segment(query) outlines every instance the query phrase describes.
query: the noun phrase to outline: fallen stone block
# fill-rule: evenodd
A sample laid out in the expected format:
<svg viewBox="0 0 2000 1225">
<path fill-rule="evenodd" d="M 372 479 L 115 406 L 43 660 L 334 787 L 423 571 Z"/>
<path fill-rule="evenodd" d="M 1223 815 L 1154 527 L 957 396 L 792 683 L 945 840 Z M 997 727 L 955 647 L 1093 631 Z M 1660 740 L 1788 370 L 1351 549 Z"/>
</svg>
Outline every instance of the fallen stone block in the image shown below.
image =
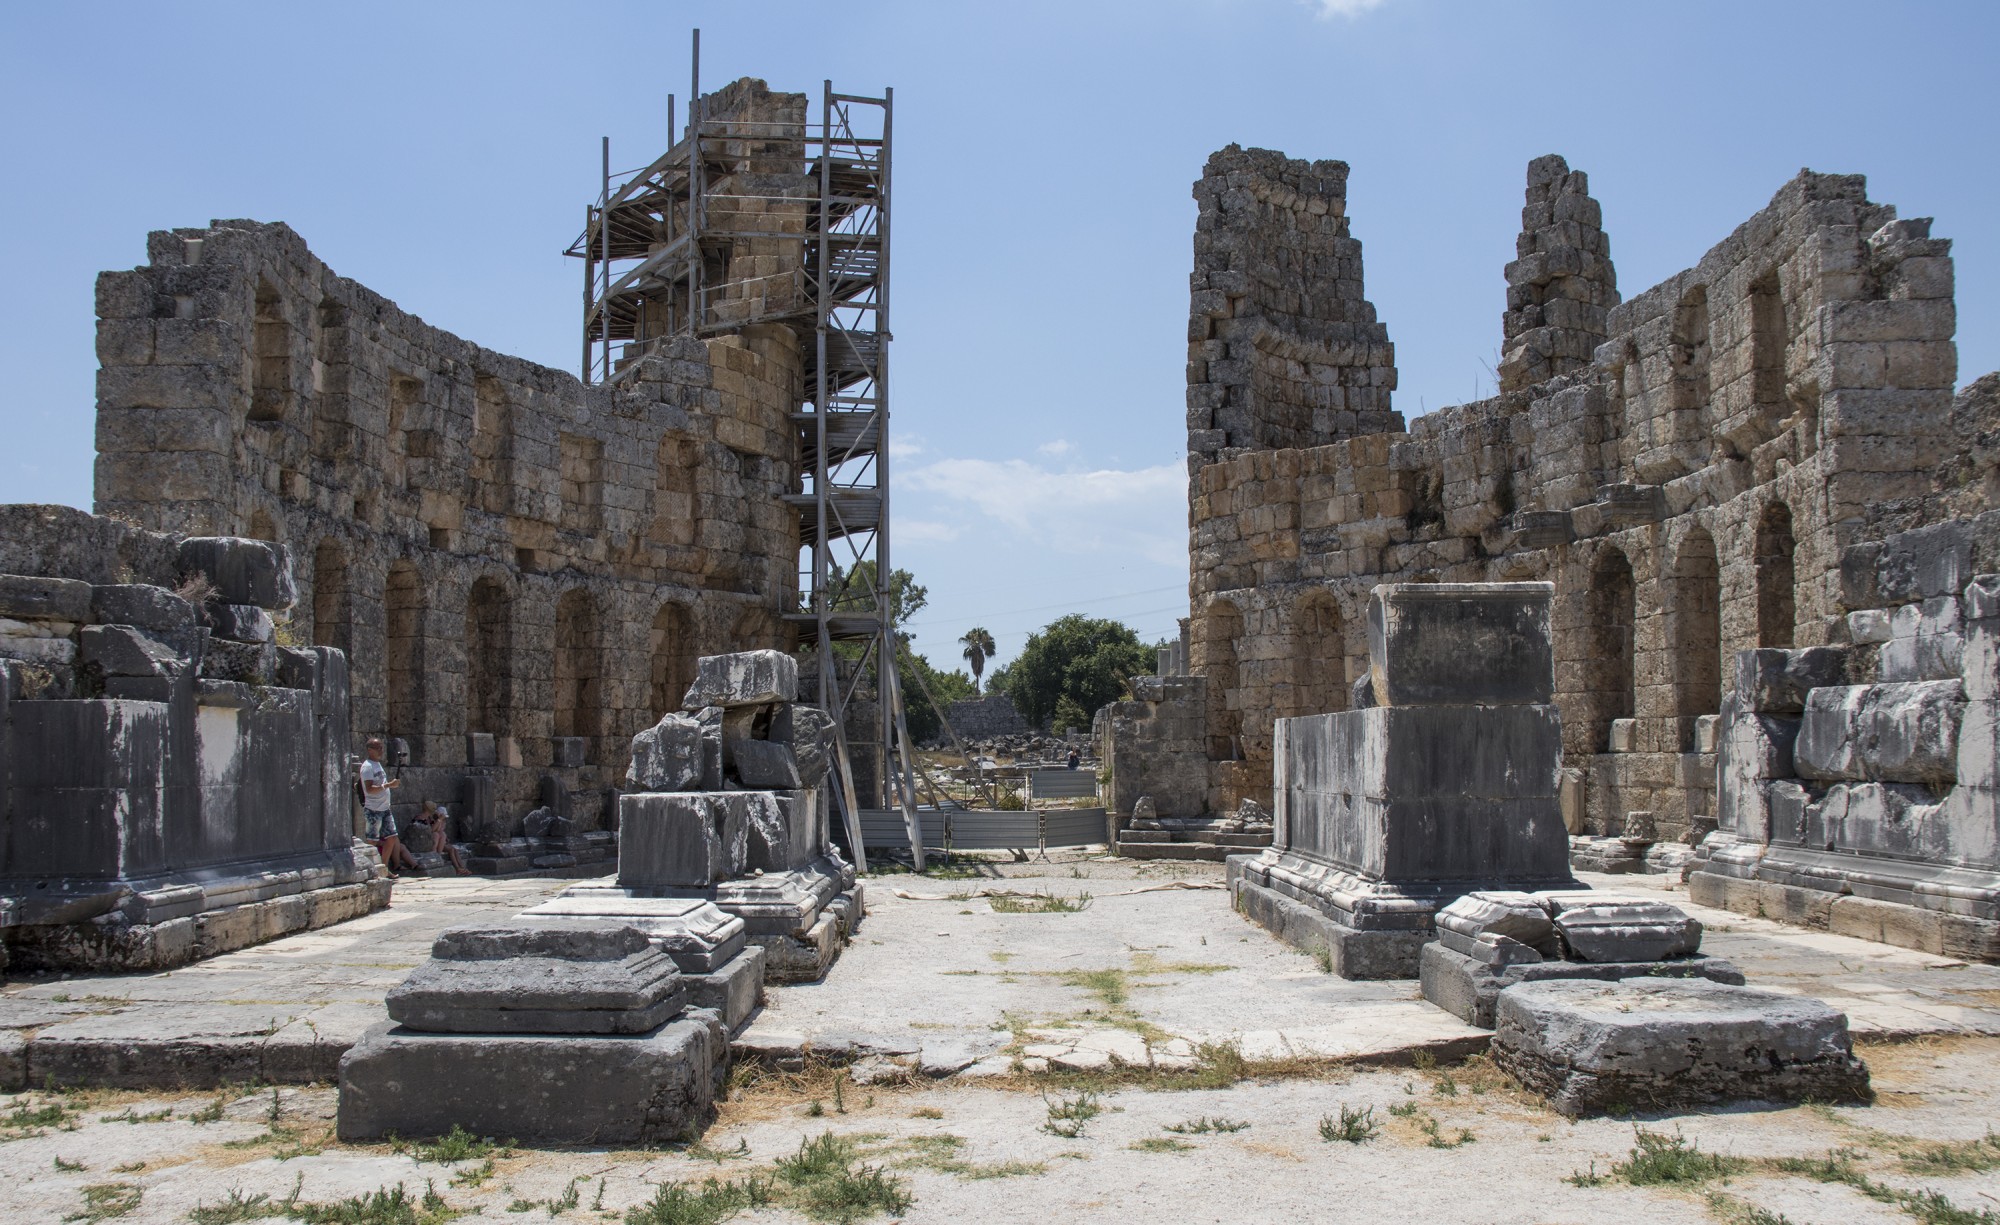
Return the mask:
<svg viewBox="0 0 2000 1225">
<path fill-rule="evenodd" d="M 832 717 L 819 707 L 795 702 L 782 706 L 772 721 L 770 740 L 791 747 L 801 787 L 815 787 L 825 780 L 834 759 L 836 730 Z"/>
<path fill-rule="evenodd" d="M 1533 894 L 1511 891 L 1477 891 L 1463 896 L 1435 913 L 1434 920 L 1440 931 L 1451 931 L 1472 938 L 1487 934 L 1508 938 L 1531 948 L 1543 945 L 1554 935 L 1555 929 L 1547 902 Z"/>
<path fill-rule="evenodd" d="M 1594 963 L 1543 959 L 1495 964 L 1451 947 L 1441 932 L 1439 941 L 1425 946 L 1421 955 L 1419 977 L 1423 999 L 1472 1025 L 1493 1030 L 1500 993 L 1522 982 L 1558 980 L 1615 981 L 1631 977 L 1698 978 L 1740 986 L 1745 980 L 1740 970 L 1722 958 L 1695 956 L 1662 961 Z"/>
<path fill-rule="evenodd" d="M 697 675 L 684 700 L 684 709 L 692 711 L 710 706 L 731 707 L 795 701 L 797 696 L 797 664 L 793 656 L 774 650 L 761 650 L 698 658 Z"/>
<path fill-rule="evenodd" d="M 1702 931 L 1700 922 L 1672 905 L 1649 901 L 1605 901 L 1578 903 L 1559 901 L 1553 923 L 1565 946 L 1575 959 L 1587 962 L 1649 962 L 1690 955 L 1699 950 Z"/>
<path fill-rule="evenodd" d="M 714 972 L 741 951 L 747 942 L 743 920 L 723 912 L 709 899 L 649 897 L 607 883 L 593 882 L 572 887 L 559 896 L 526 911 L 521 918 L 538 922 L 614 922 L 640 930 L 687 974 Z"/>
<path fill-rule="evenodd" d="M 702 740 L 705 729 L 694 718 L 678 713 L 669 713 L 656 724 L 633 737 L 626 781 L 631 790 L 642 792 L 674 792 L 690 790 L 700 783 L 702 772 Z"/>
<path fill-rule="evenodd" d="M 1495 1064 L 1568 1118 L 1625 1110 L 1669 1110 L 1738 1100 L 1864 1102 L 1869 1096 L 1867 1068 L 1853 1055 L 1846 1017 L 1818 1000 L 1708 981 L 1642 977 L 1611 982 L 1561 981 L 1522 982 L 1499 993 L 1490 1054 Z"/>
</svg>

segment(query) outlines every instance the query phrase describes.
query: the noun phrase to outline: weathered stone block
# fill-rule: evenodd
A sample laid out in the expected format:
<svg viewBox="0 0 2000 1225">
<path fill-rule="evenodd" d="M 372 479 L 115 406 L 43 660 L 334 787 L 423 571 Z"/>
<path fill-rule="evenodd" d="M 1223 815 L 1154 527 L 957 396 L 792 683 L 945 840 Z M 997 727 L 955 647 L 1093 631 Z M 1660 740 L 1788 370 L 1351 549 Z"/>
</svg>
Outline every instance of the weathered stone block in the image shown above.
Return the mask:
<svg viewBox="0 0 2000 1225">
<path fill-rule="evenodd" d="M 211 637 L 203 656 L 199 670 L 202 677 L 253 685 L 270 685 L 275 681 L 277 662 L 276 648 L 273 642 L 239 642 Z"/>
<path fill-rule="evenodd" d="M 1520 983 L 1561 979 L 1611 981 L 1634 977 L 1697 978 L 1740 986 L 1745 978 L 1735 966 L 1721 958 L 1695 956 L 1667 961 L 1627 963 L 1595 963 L 1558 960 L 1540 960 L 1496 963 L 1455 950 L 1444 941 L 1442 929 L 1439 942 L 1425 945 L 1420 958 L 1420 990 L 1425 1000 L 1475 1026 L 1489 1030 L 1495 1027 L 1498 1000 L 1502 992 Z"/>
<path fill-rule="evenodd" d="M 730 707 L 795 701 L 797 696 L 797 663 L 792 656 L 773 650 L 761 650 L 700 658 L 697 662 L 697 675 L 684 700 L 684 709 L 693 711 L 710 706 Z"/>
<path fill-rule="evenodd" d="M 590 923 L 613 922 L 638 929 L 667 954 L 684 974 L 704 974 L 718 970 L 744 949 L 747 937 L 744 921 L 721 910 L 710 899 L 695 897 L 654 897 L 636 893 L 605 881 L 573 886 L 561 895 L 526 911 L 521 918 L 542 923 Z"/>
<path fill-rule="evenodd" d="M 1956 679 L 1894 684 L 1819 687 L 1810 692 L 1793 755 L 1799 776 L 1821 780 L 1864 780 L 1943 783 L 1955 778 L 1958 734 L 1965 707 L 1960 684 Z"/>
<path fill-rule="evenodd" d="M 269 611 L 259 606 L 212 601 L 203 606 L 202 619 L 215 638 L 251 643 L 273 642 L 275 638 L 275 625 Z"/>
<path fill-rule="evenodd" d="M 89 584 L 72 579 L 34 576 L 0 575 L 0 617 L 22 620 L 46 620 L 76 623 L 90 620 L 91 588 Z"/>
<path fill-rule="evenodd" d="M 289 555 L 284 546 L 260 540 L 232 537 L 190 537 L 179 543 L 178 560 L 182 574 L 205 574 L 222 601 L 276 610 L 290 609 L 298 600 Z"/>
<path fill-rule="evenodd" d="M 629 788 L 643 792 L 669 792 L 689 790 L 700 783 L 702 775 L 702 741 L 704 729 L 696 720 L 683 714 L 669 713 L 656 724 L 634 736 L 626 779 Z"/>
<path fill-rule="evenodd" d="M 1669 1110 L 1710 1103 L 1749 1100 L 1852 1102 L 1868 1100 L 1868 1070 L 1853 1054 L 1845 1017 L 1817 1000 L 1713 982 L 1642 977 L 1607 983 L 1572 981 L 1524 982 L 1499 995 L 1491 1054 L 1494 1063 L 1570 1118 L 1622 1109 Z"/>
<path fill-rule="evenodd" d="M 1736 657 L 1734 695 L 1746 710 L 1761 713 L 1796 714 L 1804 710 L 1806 694 L 1813 688 L 1847 683 L 1846 654 L 1837 648 L 1819 647 L 1802 649 L 1762 648 L 1738 652 Z"/>
<path fill-rule="evenodd" d="M 341 1060 L 338 1135 L 348 1142 L 379 1139 L 392 1133 L 410 1137 L 440 1135 L 460 1126 L 476 1134 L 511 1137 L 524 1143 L 629 1146 L 667 1143 L 698 1133 L 713 1117 L 714 1069 L 726 1059 L 726 1041 L 719 1024 L 699 1013 L 643 1035 L 422 1034 L 386 1022 L 369 1030 Z"/>
<path fill-rule="evenodd" d="M 80 657 L 83 664 L 108 677 L 176 677 L 189 666 L 189 660 L 171 645 L 142 630 L 126 625 L 95 625 L 84 627 L 80 634 Z"/>
<path fill-rule="evenodd" d="M 99 623 L 129 625 L 142 629 L 165 631 L 187 631 L 194 627 L 196 618 L 193 606 L 177 595 L 161 587 L 142 584 L 113 584 L 93 586 L 89 620 Z"/>
<path fill-rule="evenodd" d="M 792 790 L 802 785 L 797 763 L 789 746 L 768 741 L 752 740 L 732 740 L 725 744 L 737 779 L 746 787 L 762 790 Z"/>
<path fill-rule="evenodd" d="M 747 855 L 747 832 L 741 807 L 714 803 L 716 797 L 700 793 L 644 793 L 620 795 L 619 885 L 628 889 L 645 890 L 704 887 L 742 871 Z"/>
<path fill-rule="evenodd" d="M 1549 623 L 1552 583 L 1446 584 L 1385 584 L 1374 588 L 1369 605 L 1370 678 L 1377 706 L 1549 703 L 1555 689 Z"/>
<path fill-rule="evenodd" d="M 1699 950 L 1702 933 L 1701 923 L 1672 905 L 1649 901 L 1605 901 L 1580 904 L 1567 900 L 1558 902 L 1553 924 L 1573 958 L 1588 962 L 1650 962 L 1691 955 Z"/>
<path fill-rule="evenodd" d="M 410 1030 L 456 1033 L 504 1033 L 629 1034 L 650 1032 L 681 1011 L 685 992 L 674 964 L 636 927 L 610 923 L 517 921 L 509 925 L 458 927 L 437 936 L 431 956 L 387 994 L 389 1016 Z"/>
<path fill-rule="evenodd" d="M 1508 938 L 1531 948 L 1543 945 L 1555 931 L 1550 912 L 1543 899 L 1527 893 L 1504 891 L 1477 891 L 1463 896 L 1437 912 L 1433 919 L 1441 932 L 1449 931 L 1473 938 L 1488 934 Z"/>
<path fill-rule="evenodd" d="M 832 716 L 818 706 L 795 702 L 783 705 L 773 719 L 770 735 L 771 741 L 791 747 L 794 758 L 800 786 L 815 787 L 826 779 L 834 761 L 836 749 L 836 730 Z"/>
</svg>

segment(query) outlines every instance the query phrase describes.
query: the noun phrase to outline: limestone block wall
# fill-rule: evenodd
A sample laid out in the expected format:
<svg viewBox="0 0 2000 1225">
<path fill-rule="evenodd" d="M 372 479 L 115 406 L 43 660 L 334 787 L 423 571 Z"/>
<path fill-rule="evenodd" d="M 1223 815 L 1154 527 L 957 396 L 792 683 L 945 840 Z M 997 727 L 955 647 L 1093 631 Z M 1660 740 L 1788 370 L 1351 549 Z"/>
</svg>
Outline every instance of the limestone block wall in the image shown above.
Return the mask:
<svg viewBox="0 0 2000 1225">
<path fill-rule="evenodd" d="M 1191 458 L 1243 447 L 1293 447 L 1330 437 L 1400 428 L 1402 422 L 1388 408 L 1395 377 L 1393 345 L 1362 292 L 1362 244 L 1350 235 L 1344 193 L 1349 166 L 1339 161 L 1296 161 L 1274 151 L 1230 146 L 1211 156 L 1193 192 L 1200 207 L 1191 280 L 1187 408 Z"/>
<path fill-rule="evenodd" d="M 228 221 L 149 235 L 147 265 L 99 277 L 97 511 L 164 531 L 253 536 L 286 544 L 296 561 L 302 598 L 289 630 L 300 643 L 340 647 L 353 661 L 353 732 L 406 738 L 418 769 L 490 768 L 500 809 L 516 817 L 538 798 L 541 773 L 568 756 L 562 786 L 595 798 L 622 773 L 631 735 L 677 705 L 699 654 L 788 644 L 776 611 L 796 600 L 797 521 L 781 500 L 797 481 L 790 425 L 801 361 L 790 330 L 752 328 L 705 343 L 679 339 L 657 350 L 615 387 L 584 387 L 570 374 L 490 351 L 432 326 L 327 267 L 283 224 Z M 595 799 L 576 812 L 585 829 L 597 823 Z M 559 754 L 558 740 L 581 741 L 582 754 Z"/>
<path fill-rule="evenodd" d="M 1843 590 L 1843 557 L 1900 532 L 1990 508 L 1999 484 L 1991 410 L 2000 379 L 1983 380 L 1957 399 L 1950 243 L 1866 196 L 1861 177 L 1803 172 L 1695 265 L 1619 305 L 1599 214 L 1580 174 L 1547 157 L 1530 166 L 1520 257 L 1509 269 L 1508 364 L 1499 396 L 1363 429 L 1342 422 L 1274 434 L 1247 426 L 1220 436 L 1190 412 L 1191 671 L 1207 680 L 1206 735 L 1212 809 L 1229 810 L 1243 794 L 1268 802 L 1275 718 L 1341 710 L 1364 655 L 1362 608 L 1377 582 L 1547 580 L 1556 584 L 1557 692 L 1569 765 L 1587 771 L 1587 828 L 1615 833 L 1629 811 L 1655 812 L 1664 839 L 1713 814 L 1714 717 L 1731 685 L 1723 663 L 1741 649 L 1840 642 L 1859 595 Z M 1285 265 L 1323 283 L 1298 290 L 1298 301 L 1364 301 L 1325 268 Z M 1191 405 L 1216 397 L 1213 365 L 1189 368 Z M 1220 219 L 1205 206 L 1196 249 L 1198 283 Z M 1252 248 L 1270 231 L 1240 228 L 1230 241 Z M 1196 316 L 1215 305 L 1212 291 L 1196 286 Z M 1602 337 L 1585 361 L 1575 355 L 1584 336 Z"/>
</svg>

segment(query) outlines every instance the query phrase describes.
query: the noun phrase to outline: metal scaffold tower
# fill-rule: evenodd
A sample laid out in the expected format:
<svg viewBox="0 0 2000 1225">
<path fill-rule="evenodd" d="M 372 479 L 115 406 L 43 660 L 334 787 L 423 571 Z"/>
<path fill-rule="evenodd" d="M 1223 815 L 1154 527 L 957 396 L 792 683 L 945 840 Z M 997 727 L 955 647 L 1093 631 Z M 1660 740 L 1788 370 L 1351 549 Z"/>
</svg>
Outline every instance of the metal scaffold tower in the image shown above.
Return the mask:
<svg viewBox="0 0 2000 1225">
<path fill-rule="evenodd" d="M 779 612 L 795 629 L 821 704 L 841 731 L 841 804 L 853 850 L 861 856 L 860 810 L 901 810 L 919 868 L 923 860 L 906 723 L 895 667 L 898 645 L 891 604 L 888 383 L 892 89 L 874 98 L 840 93 L 824 82 L 817 123 L 730 103 L 728 89 L 704 98 L 699 88 L 700 44 L 695 32 L 692 98 L 686 130 L 667 152 L 642 169 L 614 177 L 605 140 L 601 190 L 570 253 L 586 266 L 581 375 L 586 383 L 618 383 L 671 338 L 721 336 L 765 323 L 789 325 L 799 337 L 803 361 L 801 399 L 789 416 L 796 431 L 799 485 L 786 499 L 798 515 L 801 557 L 799 602 Z M 853 764 L 873 766 L 868 795 L 856 793 Z"/>
</svg>

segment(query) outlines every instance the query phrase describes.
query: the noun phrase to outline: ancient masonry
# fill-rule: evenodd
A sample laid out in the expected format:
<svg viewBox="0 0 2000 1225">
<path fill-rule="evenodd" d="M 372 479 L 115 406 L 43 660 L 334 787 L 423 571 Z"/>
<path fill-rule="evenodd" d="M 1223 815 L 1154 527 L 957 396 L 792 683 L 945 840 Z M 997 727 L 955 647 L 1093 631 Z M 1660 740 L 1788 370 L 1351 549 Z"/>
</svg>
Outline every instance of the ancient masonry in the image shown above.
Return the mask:
<svg viewBox="0 0 2000 1225">
<path fill-rule="evenodd" d="M 1971 622 L 1988 607 L 1973 578 L 2000 570 L 2000 375 L 1985 376 L 1958 394 L 1951 244 L 1867 197 L 1861 177 L 1802 172 L 1693 267 L 1621 303 L 1600 210 L 1583 175 L 1552 155 L 1530 163 L 1517 258 L 1507 266 L 1499 395 L 1405 421 L 1390 408 L 1395 353 L 1363 292 L 1360 249 L 1345 212 L 1346 165 L 1231 147 L 1212 156 L 1199 183 L 1189 338 L 1188 403 L 1192 577 L 1186 673 L 1147 682 L 1106 719 L 1118 812 L 1147 796 L 1163 817 L 1230 812 L 1245 798 L 1269 803 L 1277 718 L 1343 710 L 1366 667 L 1365 605 L 1377 583 L 1543 580 L 1553 584 L 1555 705 L 1562 715 L 1562 814 L 1571 834 L 1697 841 L 1720 821 L 1743 844 L 1808 839 L 1815 862 L 1772 871 L 1771 888 L 1819 890 L 1820 905 L 1790 905 L 1803 920 L 1837 924 L 1824 903 L 1851 893 L 1930 913 L 1925 923 L 1852 920 L 1884 940 L 2000 953 L 2000 864 L 1989 660 Z M 1933 728 L 1921 762 L 1792 765 L 1788 741 L 1742 771 L 1760 787 L 1797 788 L 1736 822 L 1717 806 L 1717 747 L 1731 708 L 1796 724 L 1811 686 L 1917 683 L 1953 689 L 1930 707 L 1900 692 L 1828 695 L 1903 735 Z M 1838 665 L 1785 692 L 1733 706 L 1740 651 L 1841 647 Z M 1736 851 L 1730 905 L 1757 906 L 1755 854 Z M 1766 811 L 1823 811 L 1830 788 L 1849 818 L 1762 819 Z M 1934 917 L 1946 911 L 1974 923 L 1946 942 Z"/>
<path fill-rule="evenodd" d="M 302 596 L 292 627 L 299 641 L 342 648 L 352 660 L 354 733 L 400 736 L 410 748 L 401 802 L 473 800 L 480 827 L 461 832 L 468 841 L 515 833 L 552 776 L 584 828 L 597 827 L 631 735 L 677 704 L 700 653 L 784 644 L 780 615 L 796 594 L 797 515 L 782 500 L 797 485 L 791 413 L 801 377 L 797 338 L 776 326 L 666 343 L 614 387 L 582 387 L 572 375 L 493 352 L 434 328 L 327 267 L 284 225 L 220 222 L 149 236 L 147 267 L 100 277 L 97 512 L 173 533 L 252 536 L 284 543 L 294 556 Z M 490 781 L 491 798 L 460 795 L 468 767 Z M 739 82 L 716 99 L 765 98 L 759 83 Z"/>
<path fill-rule="evenodd" d="M 19 942 L 29 924 L 100 921 L 88 904 L 43 905 L 54 894 L 137 896 L 112 908 L 140 927 L 297 891 L 306 863 L 277 865 L 271 855 L 348 854 L 350 828 L 319 830 L 320 804 L 288 814 L 315 827 L 264 845 L 283 787 L 265 778 L 303 755 L 337 781 L 325 802 L 347 814 L 346 754 L 368 736 L 387 737 L 404 820 L 427 798 L 446 805 L 473 872 L 605 870 L 615 852 L 615 799 L 634 735 L 680 704 L 702 654 L 792 645 L 800 538 L 798 428 L 803 362 L 797 328 L 749 323 L 654 339 L 605 386 L 489 350 L 435 328 L 327 267 L 283 224 L 222 221 L 149 235 L 146 265 L 98 278 L 96 516 L 57 507 L 8 507 L 0 551 L 0 658 L 9 672 L 0 712 L 0 929 Z M 221 761 L 181 738 L 197 725 L 206 738 L 223 710 L 262 710 L 296 705 L 299 725 L 244 714 L 243 778 L 182 777 Z M 195 810 L 167 805 L 164 843 L 117 794 L 163 768 L 163 791 L 203 788 L 197 847 L 177 832 Z M 710 202 L 760 195 L 759 146 L 721 143 L 708 159 Z M 238 938 L 217 933 L 138 950 L 128 933 L 78 963 L 150 963 L 207 954 Z M 67 762 L 61 775 L 26 768 L 62 720 L 96 722 L 99 757 Z M 261 555 L 283 598 L 224 592 L 199 540 L 230 556 Z M 745 79 L 704 100 L 712 121 L 805 103 Z M 291 872 L 288 884 L 209 888 L 208 900 L 161 897 L 209 870 Z M 800 242 L 747 254 L 773 283 L 795 280 Z M 317 763 L 328 717 L 340 720 L 340 762 Z M 168 747 L 165 768 L 142 743 L 154 720 Z M 243 787 L 241 811 L 216 807 L 216 786 Z M 90 839 L 52 832 L 89 808 Z M 310 921 L 286 909 L 257 939 Z M 360 884 L 381 870 L 373 861 L 334 875 Z M 260 686 L 251 705 L 227 685 Z"/>
</svg>

